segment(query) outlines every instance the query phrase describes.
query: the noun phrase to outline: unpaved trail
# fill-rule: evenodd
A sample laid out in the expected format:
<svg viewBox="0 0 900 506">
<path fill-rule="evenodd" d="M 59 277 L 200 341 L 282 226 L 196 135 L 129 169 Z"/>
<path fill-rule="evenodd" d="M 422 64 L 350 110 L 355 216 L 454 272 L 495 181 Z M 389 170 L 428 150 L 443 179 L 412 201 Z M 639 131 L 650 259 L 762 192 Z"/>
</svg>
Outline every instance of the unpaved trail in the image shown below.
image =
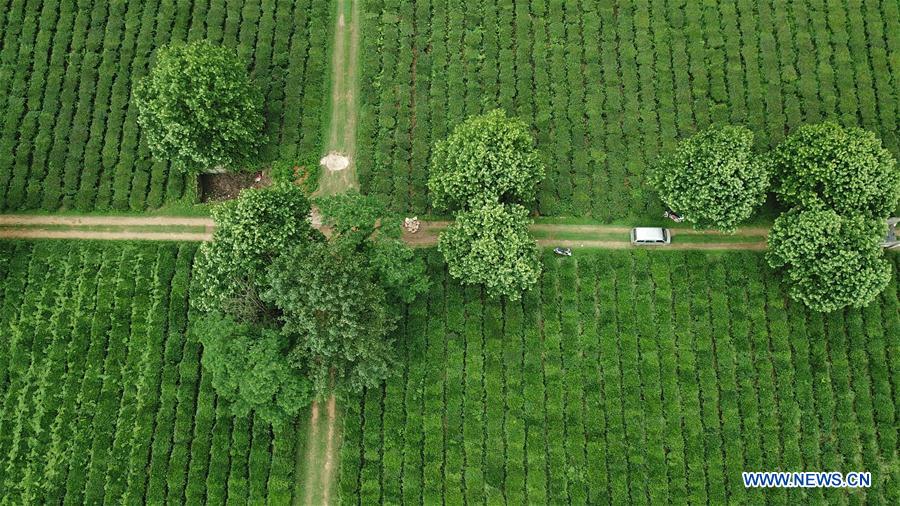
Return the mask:
<svg viewBox="0 0 900 506">
<path fill-rule="evenodd" d="M 316 398 L 311 407 L 301 447 L 296 456 L 294 506 L 312 506 L 332 504 L 338 501 L 335 490 L 339 450 L 341 438 L 339 427 L 339 415 L 335 396 L 332 392 L 324 402 Z"/>
<path fill-rule="evenodd" d="M 758 241 L 732 242 L 681 243 L 675 242 L 662 246 L 634 246 L 628 241 L 577 239 L 562 239 L 543 238 L 535 240 L 539 247 L 561 247 L 603 249 L 658 248 L 662 250 L 762 250 L 766 249 L 766 240 Z M 403 240 L 412 247 L 430 247 L 437 244 L 440 230 L 435 228 L 414 234 L 404 233 Z M 558 227 L 565 227 L 563 224 Z"/>
<path fill-rule="evenodd" d="M 549 237 L 536 239 L 537 244 L 542 247 L 598 248 L 603 249 L 621 249 L 636 248 L 627 239 L 630 231 L 629 227 L 603 225 L 577 225 L 540 223 L 529 226 L 530 231 L 562 235 L 573 234 L 585 235 L 579 239 Z M 747 228 L 738 230 L 736 234 L 747 240 L 738 241 L 706 242 L 675 242 L 658 248 L 664 250 L 764 250 L 766 246 L 765 236 L 769 230 L 764 228 Z M 402 240 L 414 247 L 428 247 L 436 245 L 440 232 L 451 223 L 446 221 L 422 221 L 419 230 L 415 234 L 404 231 Z M 718 232 L 707 233 L 690 229 L 672 229 L 673 238 L 681 234 L 695 236 L 724 236 Z M 591 235 L 598 237 L 612 234 L 621 234 L 624 240 L 601 240 L 591 239 Z"/>
<path fill-rule="evenodd" d="M 294 505 L 311 505 L 315 495 L 314 486 L 318 481 L 319 461 L 318 457 L 319 453 L 319 401 L 317 399 L 312 402 L 310 417 L 305 441 L 306 447 L 304 454 L 304 460 L 298 463 L 298 477 L 301 472 L 304 477 L 303 481 L 298 483 L 299 489 L 303 494 L 303 499 L 301 503 L 300 499 L 300 494 L 295 494 Z"/>
<path fill-rule="evenodd" d="M 93 240 L 136 240 L 159 241 L 211 241 L 215 221 L 205 217 L 154 216 L 108 216 L 0 215 L 0 238 L 9 239 L 70 239 Z M 199 229 L 196 231 L 174 231 L 158 230 L 166 227 L 189 227 Z M 91 227 L 114 227 L 122 230 L 96 230 Z"/>
<path fill-rule="evenodd" d="M 341 436 L 337 428 L 337 413 L 336 398 L 333 392 L 329 398 L 327 406 L 327 422 L 325 458 L 322 481 L 325 485 L 322 491 L 322 504 L 331 504 L 334 485 L 336 481 L 334 478 L 337 461 L 337 450 L 340 446 Z"/>
<path fill-rule="evenodd" d="M 41 215 L 0 215 L 0 238 L 13 239 L 74 239 L 99 240 L 201 241 L 211 240 L 215 223 L 210 218 L 198 217 L 156 216 L 149 217 L 129 216 L 63 216 Z M 530 231 L 554 235 L 559 237 L 539 237 L 536 242 L 542 247 L 556 247 L 622 249 L 633 247 L 627 239 L 628 227 L 605 225 L 577 225 L 540 223 L 532 225 Z M 701 242 L 679 242 L 677 236 L 684 235 L 694 237 L 701 236 L 713 238 L 726 236 L 718 232 L 687 229 L 672 229 L 673 243 L 659 248 L 663 250 L 764 250 L 766 246 L 765 236 L 769 230 L 763 227 L 739 228 L 729 240 Z M 418 232 L 414 234 L 403 232 L 403 241 L 414 247 L 430 247 L 436 245 L 440 232 L 451 224 L 447 221 L 422 221 Z M 152 227 L 195 227 L 203 230 L 193 231 L 159 231 Z M 97 226 L 122 227 L 122 230 L 90 230 Z M 621 235 L 623 240 L 607 237 L 615 234 Z M 39 227 L 69 227 L 59 229 Z M 320 223 L 317 228 L 325 229 Z"/>
<path fill-rule="evenodd" d="M 337 0 L 331 66 L 331 106 L 327 152 L 337 170 L 333 170 L 328 166 L 322 168 L 316 195 L 333 195 L 359 188 L 355 165 L 358 110 L 360 23 L 361 12 L 360 0 Z M 340 447 L 340 436 L 336 428 L 337 411 L 335 394 L 331 393 L 327 401 L 327 425 L 324 431 L 320 428 L 319 401 L 315 401 L 308 426 L 305 457 L 306 472 L 296 474 L 297 484 L 303 492 L 304 505 L 326 505 L 336 502 L 333 491 Z M 295 496 L 295 504 L 300 495 Z"/>
<path fill-rule="evenodd" d="M 56 230 L 36 228 L 0 228 L 0 239 L 66 239 L 81 240 L 152 241 L 197 242 L 208 241 L 212 239 L 212 232 L 199 233 L 179 232 L 118 231 L 97 231 L 72 229 L 74 230 Z"/>
<path fill-rule="evenodd" d="M 575 224 L 553 223 L 537 223 L 530 226 L 531 230 L 537 232 L 557 232 L 562 230 L 573 233 L 586 233 L 605 234 L 616 233 L 629 234 L 631 227 L 623 226 L 596 224 Z M 697 230 L 690 228 L 669 228 L 673 236 L 682 235 L 729 235 L 716 230 Z M 744 236 L 766 236 L 770 229 L 763 227 L 738 227 L 733 235 Z"/>
<path fill-rule="evenodd" d="M 154 216 L 99 216 L 35 215 L 12 215 L 0 215 L 0 226 L 27 226 L 36 225 L 73 226 L 177 226 L 214 227 L 214 222 L 212 218 L 202 217 Z"/>
<path fill-rule="evenodd" d="M 358 84 L 360 22 L 360 0 L 337 0 L 336 5 L 337 9 L 332 49 L 331 78 L 331 105 L 327 151 L 344 156 L 348 159 L 348 166 L 340 170 L 332 170 L 323 166 L 316 195 L 332 195 L 359 188 L 355 167 L 356 143 L 358 116 Z"/>
</svg>

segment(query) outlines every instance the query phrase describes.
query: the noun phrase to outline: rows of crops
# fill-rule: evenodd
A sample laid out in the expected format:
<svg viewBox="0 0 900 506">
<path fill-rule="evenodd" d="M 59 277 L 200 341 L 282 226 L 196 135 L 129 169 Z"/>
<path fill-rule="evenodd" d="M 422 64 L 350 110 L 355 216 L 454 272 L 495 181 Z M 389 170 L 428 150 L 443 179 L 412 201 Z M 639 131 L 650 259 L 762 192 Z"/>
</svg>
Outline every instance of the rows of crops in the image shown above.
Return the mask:
<svg viewBox="0 0 900 506">
<path fill-rule="evenodd" d="M 538 208 L 541 214 L 591 216 L 609 221 L 658 212 L 658 204 L 643 183 L 648 165 L 675 141 L 713 122 L 726 121 L 747 125 L 757 133 L 760 146 L 774 145 L 795 125 L 830 118 L 876 131 L 895 155 L 899 153 L 897 77 L 900 73 L 900 4 L 875 0 L 828 0 L 705 2 L 678 0 L 530 0 L 448 0 L 373 0 L 365 2 L 367 12 L 362 60 L 364 108 L 360 125 L 359 179 L 365 191 L 386 197 L 400 209 L 421 212 L 428 209 L 426 182 L 430 146 L 463 118 L 498 106 L 529 121 L 548 164 L 548 177 L 540 192 Z"/>
<path fill-rule="evenodd" d="M 605 251 L 562 260 L 547 257 L 541 285 L 516 304 L 485 300 L 479 290 L 461 288 L 445 276 L 434 253 L 430 263 L 435 282 L 425 302 L 411 306 L 400 336 L 406 365 L 400 375 L 347 407 L 340 487 L 344 498 L 353 504 L 474 504 L 622 504 L 689 504 L 859 502 L 897 505 L 900 495 L 896 406 L 900 398 L 898 286 L 896 282 L 868 309 L 821 316 L 786 300 L 783 288 L 765 266 L 761 255 L 750 253 L 718 255 Z M 874 474 L 871 490 L 746 490 L 740 478 L 743 470 L 867 470 Z"/>
<path fill-rule="evenodd" d="M 266 159 L 318 152 L 326 96 L 327 47 L 330 9 L 328 0 L 77 0 L 49 0 L 41 2 L 6 0 L 0 13 L 0 178 L 0 210 L 42 209 L 115 210 L 145 210 L 183 199 L 192 199 L 196 192 L 193 181 L 170 170 L 166 161 L 153 161 L 141 137 L 130 95 L 134 82 L 146 74 L 156 48 L 169 42 L 205 38 L 237 49 L 252 65 L 252 74 L 265 93 L 268 141 L 262 153 Z"/>
<path fill-rule="evenodd" d="M 236 502 L 287 504 L 292 496 L 296 431 L 292 426 L 276 430 L 254 419 L 230 417 L 224 402 L 217 400 L 207 376 L 201 375 L 200 345 L 187 334 L 190 275 L 195 245 L 104 245 L 56 242 L 0 244 L 0 389 L 0 502 L 7 504 L 191 504 Z"/>
</svg>

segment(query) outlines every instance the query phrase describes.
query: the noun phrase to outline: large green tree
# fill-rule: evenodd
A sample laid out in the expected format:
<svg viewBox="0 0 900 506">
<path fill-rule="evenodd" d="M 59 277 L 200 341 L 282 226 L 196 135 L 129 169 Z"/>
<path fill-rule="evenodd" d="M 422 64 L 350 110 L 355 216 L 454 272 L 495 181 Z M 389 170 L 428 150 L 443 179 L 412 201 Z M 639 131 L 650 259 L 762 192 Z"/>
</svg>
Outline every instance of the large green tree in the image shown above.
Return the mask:
<svg viewBox="0 0 900 506">
<path fill-rule="evenodd" d="M 816 311 L 829 312 L 848 306 L 861 307 L 868 305 L 887 285 L 891 277 L 891 266 L 884 258 L 880 244 L 884 233 L 884 222 L 859 216 L 842 216 L 833 210 L 807 209 L 795 209 L 780 216 L 775 222 L 769 236 L 767 258 L 773 268 L 784 270 L 790 296 Z"/>
<path fill-rule="evenodd" d="M 240 59 L 234 50 L 201 40 L 190 43 L 176 43 L 162 48 L 157 52 L 155 64 L 148 75 L 138 82 L 134 90 L 134 96 L 138 111 L 138 120 L 153 155 L 157 160 L 169 160 L 176 169 L 183 171 L 204 170 L 220 166 L 231 169 L 238 168 L 255 157 L 263 137 L 262 95 L 251 82 L 245 62 Z"/>
<path fill-rule="evenodd" d="M 535 186 L 544 178 L 544 169 L 528 127 L 521 119 L 507 117 L 503 110 L 498 109 L 483 115 L 472 117 L 455 127 L 448 138 L 437 143 L 433 152 L 428 186 L 435 209 L 451 211 L 473 209 L 493 202 L 510 203 L 516 202 L 526 204 L 532 202 L 536 197 Z"/>
<path fill-rule="evenodd" d="M 336 381 L 354 391 L 377 385 L 389 375 L 395 361 L 391 333 L 396 323 L 396 312 L 389 304 L 385 289 L 377 281 L 377 277 L 363 255 L 342 243 L 310 243 L 290 249 L 273 262 L 269 270 L 269 289 L 263 297 L 280 309 L 283 333 L 295 344 L 289 355 L 292 364 L 307 369 L 317 391 L 322 392 L 327 388 L 333 373 Z"/>
<path fill-rule="evenodd" d="M 239 198 L 219 205 L 213 211 L 216 227 L 212 241 L 203 244 L 200 248 L 196 272 L 201 289 L 194 301 L 199 310 L 221 312 L 243 321 L 258 322 L 272 317 L 274 313 L 258 296 L 267 289 L 266 268 L 284 251 L 294 244 L 324 240 L 323 236 L 310 225 L 308 218 L 311 207 L 306 195 L 299 187 L 289 184 L 278 184 L 267 189 L 249 189 L 242 191 Z"/>
<path fill-rule="evenodd" d="M 315 202 L 322 216 L 324 225 L 328 227 L 332 242 L 345 244 L 355 251 L 364 255 L 378 277 L 381 285 L 387 289 L 388 296 L 409 304 L 429 287 L 423 259 L 415 254 L 402 240 L 401 218 L 390 213 L 385 205 L 379 199 L 352 192 L 319 198 Z"/>
<path fill-rule="evenodd" d="M 312 397 L 312 382 L 302 367 L 293 364 L 284 357 L 290 347 L 289 340 L 276 330 L 239 322 L 228 316 L 217 314 L 207 314 L 193 321 L 190 329 L 204 346 L 202 361 L 205 371 L 210 374 L 213 386 L 219 395 L 230 401 L 230 408 L 235 415 L 244 416 L 253 410 L 269 423 L 276 423 L 290 419 L 301 408 L 309 403 Z"/>
<path fill-rule="evenodd" d="M 712 126 L 681 142 L 673 153 L 661 159 L 651 173 L 649 183 L 657 189 L 662 201 L 672 209 L 680 213 L 697 228 L 716 228 L 730 233 L 737 225 L 750 217 L 756 208 L 764 202 L 769 182 L 769 167 L 753 150 L 753 133 L 744 127 L 736 126 Z"/>
<path fill-rule="evenodd" d="M 535 284 L 540 276 L 541 266 L 535 241 L 528 232 L 528 226 L 531 222 L 526 209 L 520 205 L 493 203 L 471 210 L 458 213 L 455 221 L 440 236 L 438 248 L 447 262 L 450 274 L 464 284 L 482 284 L 490 296 L 506 296 L 513 300 L 519 300 L 522 292 Z"/>
<path fill-rule="evenodd" d="M 900 189 L 900 172 L 892 155 L 884 148 L 874 133 L 855 127 L 845 128 L 833 122 L 801 126 L 774 150 L 775 191 L 779 199 L 788 206 L 802 206 L 806 208 L 827 208 L 846 216 L 858 214 L 873 218 L 886 218 L 896 207 Z"/>
</svg>

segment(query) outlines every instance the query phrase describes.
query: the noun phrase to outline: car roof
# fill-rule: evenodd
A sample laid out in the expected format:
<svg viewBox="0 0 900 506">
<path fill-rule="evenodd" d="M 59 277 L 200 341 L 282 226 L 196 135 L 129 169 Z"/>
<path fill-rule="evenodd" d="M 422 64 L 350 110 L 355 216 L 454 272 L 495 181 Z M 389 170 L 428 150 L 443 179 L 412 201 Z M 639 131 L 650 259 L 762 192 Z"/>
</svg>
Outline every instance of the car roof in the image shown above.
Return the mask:
<svg viewBox="0 0 900 506">
<path fill-rule="evenodd" d="M 636 227 L 634 230 L 634 238 L 638 241 L 663 241 L 665 240 L 663 228 L 655 227 Z"/>
</svg>

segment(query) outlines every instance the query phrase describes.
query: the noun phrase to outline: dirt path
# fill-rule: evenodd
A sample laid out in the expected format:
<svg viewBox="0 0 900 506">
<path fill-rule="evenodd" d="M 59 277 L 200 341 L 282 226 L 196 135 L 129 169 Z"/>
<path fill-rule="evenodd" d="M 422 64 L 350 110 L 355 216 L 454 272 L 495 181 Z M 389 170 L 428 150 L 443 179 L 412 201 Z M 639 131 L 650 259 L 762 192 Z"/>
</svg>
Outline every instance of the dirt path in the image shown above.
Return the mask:
<svg viewBox="0 0 900 506">
<path fill-rule="evenodd" d="M 158 216 L 150 217 L 128 216 L 59 216 L 37 215 L 0 215 L 0 238 L 15 239 L 74 239 L 97 240 L 209 241 L 215 228 L 211 218 L 197 217 Z M 627 240 L 629 227 L 601 225 L 542 224 L 531 225 L 531 231 L 545 235 L 536 240 L 541 247 L 556 247 L 623 249 L 633 247 Z M 660 248 L 666 250 L 764 250 L 766 246 L 765 237 L 768 229 L 761 227 L 741 228 L 727 240 L 718 240 L 722 233 L 697 231 L 689 229 L 673 229 L 673 243 Z M 436 245 L 440 232 L 450 224 L 446 221 L 423 221 L 418 232 L 414 234 L 404 233 L 403 240 L 414 247 L 428 247 Z M 187 231 L 161 231 L 159 227 L 192 227 L 198 229 Z M 679 241 L 678 236 L 688 236 L 694 240 Z M 114 230 L 96 230 L 91 227 L 110 227 Z"/>
<path fill-rule="evenodd" d="M 211 239 L 214 226 L 213 219 L 204 217 L 155 216 L 150 217 L 134 216 L 64 216 L 42 215 L 0 215 L 0 238 L 9 239 L 70 239 L 93 240 L 137 240 L 160 241 L 207 241 Z M 180 231 L 164 230 L 168 228 L 189 228 L 197 230 Z"/>
<path fill-rule="evenodd" d="M 331 394 L 325 401 L 315 400 L 311 406 L 309 416 L 306 422 L 306 430 L 302 432 L 304 436 L 296 456 L 294 506 L 314 506 L 331 504 L 338 502 L 335 489 L 336 483 L 336 474 L 341 437 L 339 427 L 339 415 L 335 395 Z"/>
<path fill-rule="evenodd" d="M 559 235 L 560 237 L 541 237 L 536 240 L 537 244 L 542 247 L 597 248 L 602 249 L 625 249 L 635 247 L 627 240 L 630 227 L 600 225 L 535 224 L 529 227 L 532 232 Z M 739 230 L 735 233 L 742 240 L 698 242 L 678 242 L 676 238 L 672 244 L 659 247 L 664 250 L 764 250 L 766 246 L 765 236 L 769 230 L 763 228 L 748 228 Z M 404 231 L 403 240 L 414 247 L 428 247 L 436 245 L 441 231 L 450 224 L 445 221 L 435 221 L 431 222 L 421 222 L 419 231 L 415 235 Z M 715 237 L 722 237 L 722 233 L 697 231 L 690 229 L 672 229 L 673 238 L 679 235 Z M 623 240 L 598 240 L 598 238 L 611 235 L 621 235 Z M 574 235 L 578 238 L 567 237 Z"/>
<path fill-rule="evenodd" d="M 535 232 L 557 232 L 561 230 L 572 233 L 599 234 L 619 233 L 626 234 L 630 233 L 631 227 L 597 224 L 580 225 L 572 224 L 542 223 L 538 223 L 531 226 L 530 229 Z M 682 235 L 726 235 L 721 232 L 714 230 L 696 230 L 689 228 L 669 228 L 673 236 Z M 764 227 L 740 227 L 735 230 L 735 235 L 744 236 L 767 236 L 769 229 Z"/>
<path fill-rule="evenodd" d="M 346 168 L 333 170 L 323 167 L 319 183 L 317 194 L 326 195 L 341 193 L 349 189 L 359 187 L 355 169 L 356 141 L 358 117 L 358 72 L 360 25 L 360 0 L 336 0 L 337 9 L 332 50 L 331 77 L 331 107 L 327 151 L 348 158 Z"/>
<path fill-rule="evenodd" d="M 319 454 L 321 445 L 319 439 L 319 402 L 316 398 L 311 407 L 311 412 L 305 439 L 306 447 L 303 461 L 298 460 L 297 476 L 303 475 L 304 479 L 298 483 L 299 489 L 303 496 L 303 501 L 300 500 L 301 494 L 294 494 L 294 505 L 311 505 L 314 495 L 314 487 L 310 485 L 317 483 L 320 466 L 320 461 Z M 300 453 L 297 455 L 299 460 Z"/>
<path fill-rule="evenodd" d="M 200 217 L 154 216 L 71 216 L 38 215 L 0 215 L 0 226 L 60 225 L 65 226 L 182 226 L 208 227 L 211 229 L 214 225 L 212 218 Z"/>
<path fill-rule="evenodd" d="M 323 474 L 321 482 L 325 485 L 322 491 L 322 499 L 321 504 L 331 504 L 336 480 L 334 479 L 337 462 L 337 451 L 340 447 L 341 435 L 337 429 L 338 421 L 338 415 L 335 395 L 332 393 L 328 399 L 327 408 L 327 417 L 326 444 L 324 458 Z"/>
<path fill-rule="evenodd" d="M 0 239 L 67 239 L 90 240 L 112 240 L 125 241 L 132 240 L 155 241 L 197 242 L 212 240 L 212 233 L 208 232 L 198 233 L 176 232 L 123 231 L 97 231 L 72 229 L 74 230 L 55 230 L 36 228 L 0 228 Z"/>
</svg>

